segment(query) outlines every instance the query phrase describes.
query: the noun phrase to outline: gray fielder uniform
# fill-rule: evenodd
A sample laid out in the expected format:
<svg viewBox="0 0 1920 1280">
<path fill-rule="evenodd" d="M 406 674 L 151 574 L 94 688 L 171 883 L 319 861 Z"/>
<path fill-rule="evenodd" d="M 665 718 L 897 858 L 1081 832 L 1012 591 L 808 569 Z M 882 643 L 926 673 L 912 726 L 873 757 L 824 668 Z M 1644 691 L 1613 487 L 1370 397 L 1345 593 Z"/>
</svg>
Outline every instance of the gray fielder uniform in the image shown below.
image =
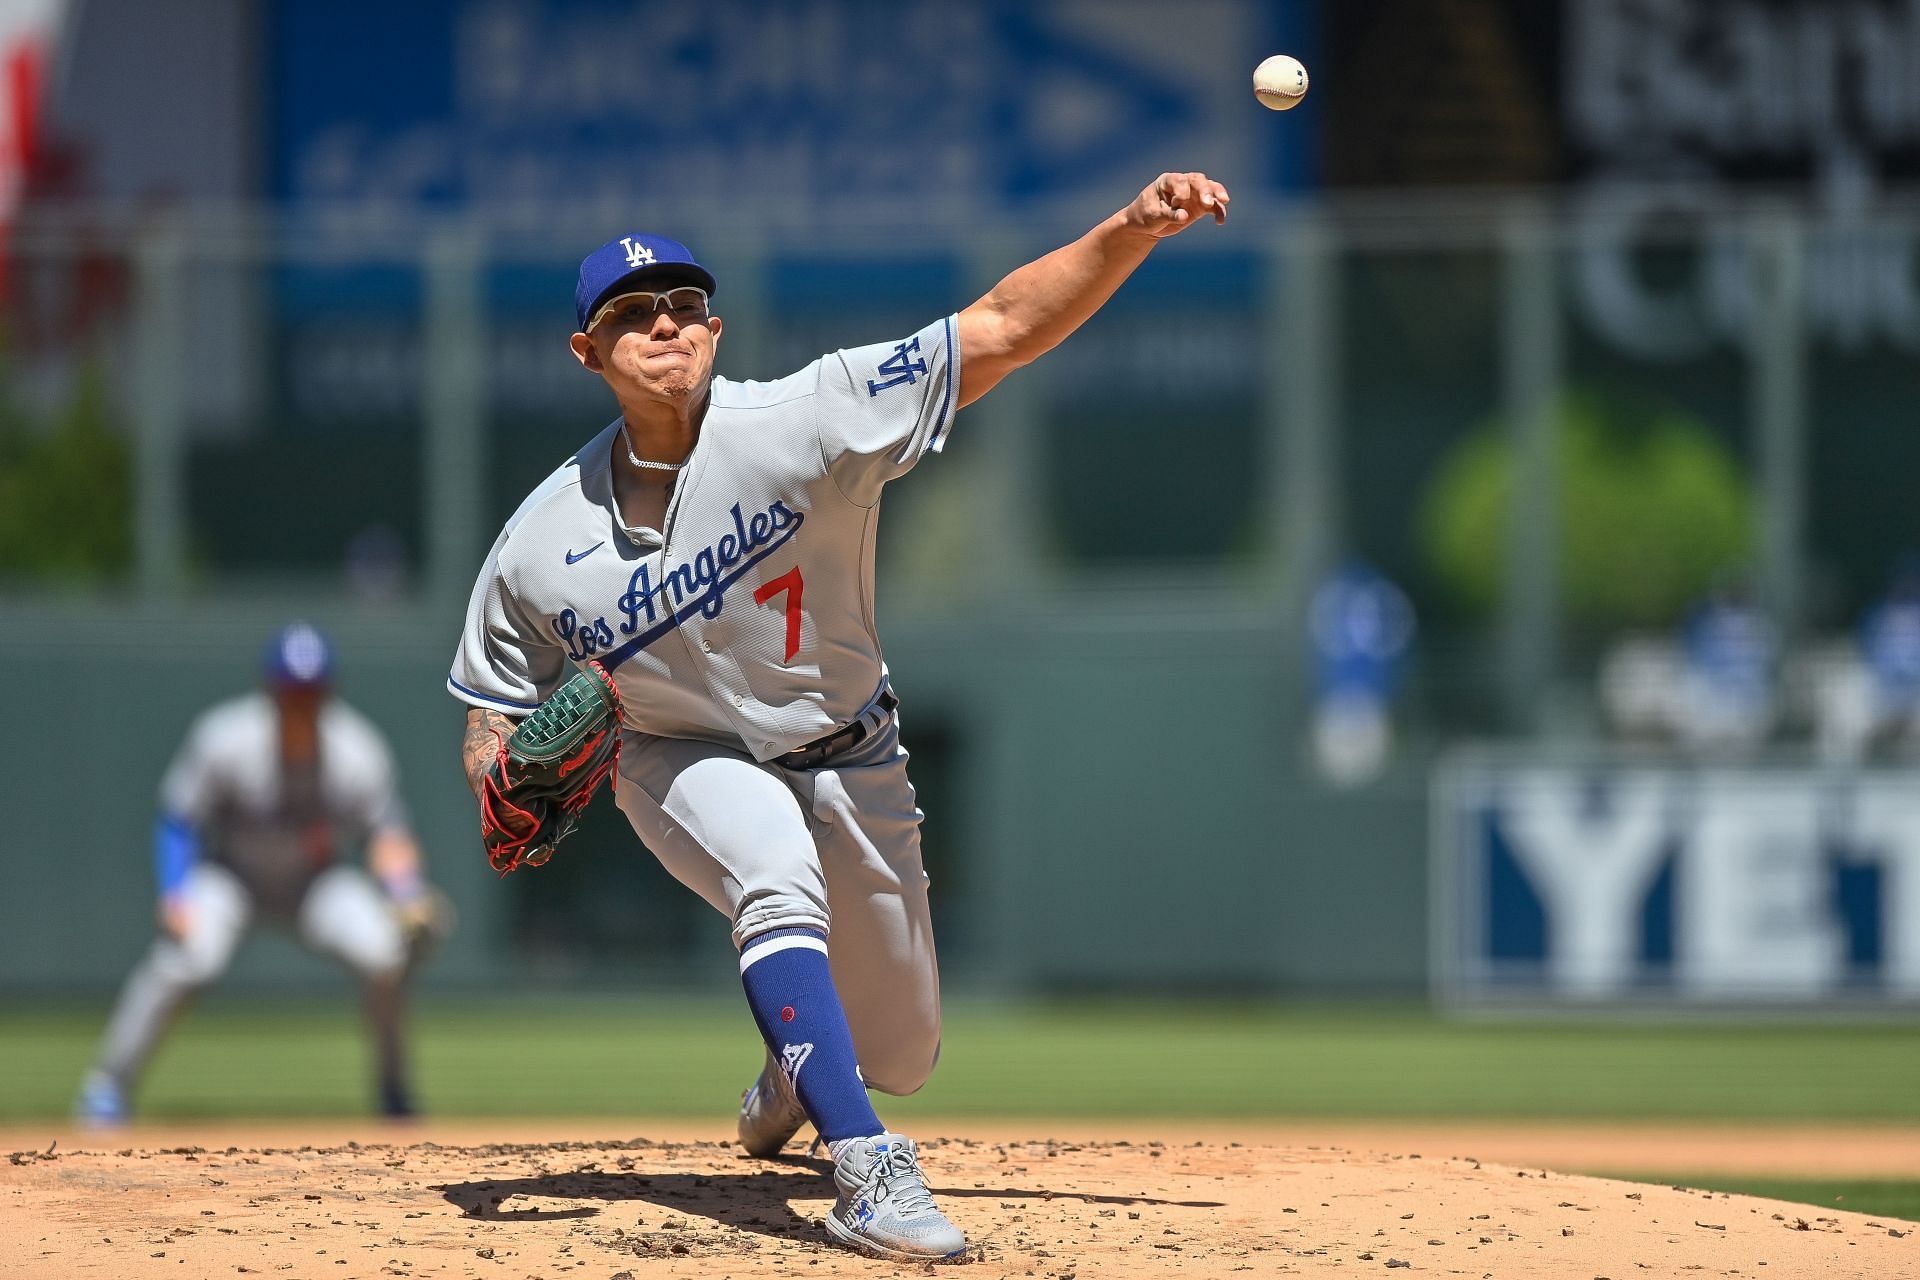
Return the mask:
<svg viewBox="0 0 1920 1280">
<path fill-rule="evenodd" d="M 730 918 L 736 945 L 773 927 L 831 930 L 831 966 L 867 1083 L 888 1092 L 912 1092 L 930 1074 L 940 1038 L 938 979 L 914 798 L 874 619 L 873 556 L 881 488 L 947 440 L 960 376 L 953 316 L 898 341 L 831 353 L 778 382 L 735 382 L 715 376 L 698 440 L 673 490 L 661 531 L 625 525 L 612 493 L 611 450 L 621 446 L 617 419 L 540 485 L 507 523 L 479 575 L 448 685 L 462 701 L 519 716 L 533 711 L 585 659 L 599 659 L 619 685 L 625 718 L 616 799 L 635 830 L 669 872 Z M 857 725 L 858 743 L 823 763 L 806 745 Z"/>
<path fill-rule="evenodd" d="M 378 831 L 407 827 L 390 751 L 378 730 L 361 714 L 332 697 L 320 710 L 317 767 L 288 773 L 281 765 L 276 706 L 268 693 L 252 693 L 212 707 L 198 719 L 161 782 L 160 797 L 163 812 L 193 824 L 204 849 L 181 890 L 190 912 L 185 938 L 160 937 L 130 976 L 108 1025 L 97 1070 L 128 1090 L 182 999 L 223 972 L 255 912 L 295 929 L 303 942 L 368 978 L 398 975 L 405 961 L 405 940 L 386 896 L 364 870 L 335 861 L 340 848 L 362 845 Z"/>
</svg>

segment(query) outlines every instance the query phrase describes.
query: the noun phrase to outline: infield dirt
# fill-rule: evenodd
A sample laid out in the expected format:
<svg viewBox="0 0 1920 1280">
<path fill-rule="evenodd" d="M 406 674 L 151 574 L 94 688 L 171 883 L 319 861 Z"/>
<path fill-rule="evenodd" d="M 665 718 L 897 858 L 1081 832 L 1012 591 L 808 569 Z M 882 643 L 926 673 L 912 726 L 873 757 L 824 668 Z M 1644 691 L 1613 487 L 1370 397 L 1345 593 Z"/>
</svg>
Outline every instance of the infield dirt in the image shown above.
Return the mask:
<svg viewBox="0 0 1920 1280">
<path fill-rule="evenodd" d="M 1407 1273 L 1515 1280 L 1693 1276 L 1885 1278 L 1920 1275 L 1920 1227 L 1908 1222 L 1753 1198 L 1571 1175 L 1491 1159 L 1553 1154 L 1592 1168 L 1629 1154 L 1636 1166 L 1808 1173 L 1806 1156 L 1827 1152 L 1826 1172 L 1915 1177 L 1920 1151 L 1912 1131 L 1742 1133 L 1714 1129 L 1677 1133 L 1664 1166 L 1623 1146 L 1634 1131 L 1551 1130 L 1493 1129 L 1235 1130 L 1177 1123 L 1141 1125 L 1155 1137 L 1117 1137 L 1117 1127 L 1059 1125 L 1071 1138 L 1016 1138 L 1013 1124 L 923 1126 L 923 1162 L 942 1205 L 973 1241 L 967 1274 L 1057 1280 Z M 711 1126 L 576 1123 L 436 1124 L 402 1131 L 320 1124 L 133 1131 L 116 1139 L 75 1135 L 46 1145 L 28 1129 L 0 1136 L 35 1142 L 0 1167 L 0 1276 L 558 1277 L 917 1275 L 928 1268 L 863 1259 L 826 1244 L 818 1223 L 831 1201 L 822 1163 L 793 1151 L 781 1161 L 747 1160 Z M 642 1136 L 589 1137 L 624 1128 Z"/>
</svg>

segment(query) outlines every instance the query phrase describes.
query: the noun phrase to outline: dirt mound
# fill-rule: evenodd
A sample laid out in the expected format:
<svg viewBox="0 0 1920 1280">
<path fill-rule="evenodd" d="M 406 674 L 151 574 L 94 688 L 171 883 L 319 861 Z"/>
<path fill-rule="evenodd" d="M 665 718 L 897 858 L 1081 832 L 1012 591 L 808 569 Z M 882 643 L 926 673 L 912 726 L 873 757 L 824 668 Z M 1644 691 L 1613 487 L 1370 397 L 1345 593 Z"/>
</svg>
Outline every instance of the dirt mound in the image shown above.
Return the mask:
<svg viewBox="0 0 1920 1280">
<path fill-rule="evenodd" d="M 822 1162 L 796 1154 L 775 1162 L 744 1159 L 725 1141 L 637 1139 L 531 1143 L 354 1142 L 330 1146 L 129 1147 L 19 1152 L 0 1168 L 0 1276 L 214 1276 L 219 1275 L 524 1277 L 906 1275 L 922 1268 L 856 1258 L 827 1243 L 818 1222 L 831 1202 Z M 1130 1277 L 1406 1273 L 1553 1280 L 1694 1274 L 1817 1278 L 1920 1276 L 1920 1233 L 1903 1222 L 1757 1199 L 1522 1169 L 1465 1158 L 1228 1141 L 1004 1140 L 926 1135 L 923 1162 L 942 1205 L 972 1241 L 970 1275 L 1123 1280 Z"/>
</svg>

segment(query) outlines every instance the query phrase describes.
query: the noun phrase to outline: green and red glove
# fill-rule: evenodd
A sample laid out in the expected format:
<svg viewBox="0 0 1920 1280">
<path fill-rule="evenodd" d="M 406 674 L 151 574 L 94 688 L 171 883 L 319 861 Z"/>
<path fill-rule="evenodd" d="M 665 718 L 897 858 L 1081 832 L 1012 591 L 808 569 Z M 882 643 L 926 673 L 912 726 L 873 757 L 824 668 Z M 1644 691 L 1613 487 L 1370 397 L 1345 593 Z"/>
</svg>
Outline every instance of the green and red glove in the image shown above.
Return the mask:
<svg viewBox="0 0 1920 1280">
<path fill-rule="evenodd" d="M 522 865 L 540 866 L 551 857 L 555 846 L 571 832 L 594 793 L 617 767 L 620 739 L 620 697 L 611 676 L 598 662 L 589 662 L 521 723 L 502 745 L 481 783 L 482 836 L 491 866 L 502 875 Z"/>
</svg>

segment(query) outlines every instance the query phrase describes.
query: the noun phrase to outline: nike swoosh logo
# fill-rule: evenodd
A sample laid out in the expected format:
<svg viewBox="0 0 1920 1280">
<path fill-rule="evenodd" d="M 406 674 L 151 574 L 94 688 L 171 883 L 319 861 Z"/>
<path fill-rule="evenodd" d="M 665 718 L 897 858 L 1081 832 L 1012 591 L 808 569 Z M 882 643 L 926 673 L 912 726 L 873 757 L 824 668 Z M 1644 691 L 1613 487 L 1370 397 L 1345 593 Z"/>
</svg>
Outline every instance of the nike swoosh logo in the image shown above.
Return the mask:
<svg viewBox="0 0 1920 1280">
<path fill-rule="evenodd" d="M 604 539 L 586 550 L 576 554 L 570 550 L 566 554 L 566 564 L 572 565 L 585 558 L 605 544 Z"/>
</svg>

